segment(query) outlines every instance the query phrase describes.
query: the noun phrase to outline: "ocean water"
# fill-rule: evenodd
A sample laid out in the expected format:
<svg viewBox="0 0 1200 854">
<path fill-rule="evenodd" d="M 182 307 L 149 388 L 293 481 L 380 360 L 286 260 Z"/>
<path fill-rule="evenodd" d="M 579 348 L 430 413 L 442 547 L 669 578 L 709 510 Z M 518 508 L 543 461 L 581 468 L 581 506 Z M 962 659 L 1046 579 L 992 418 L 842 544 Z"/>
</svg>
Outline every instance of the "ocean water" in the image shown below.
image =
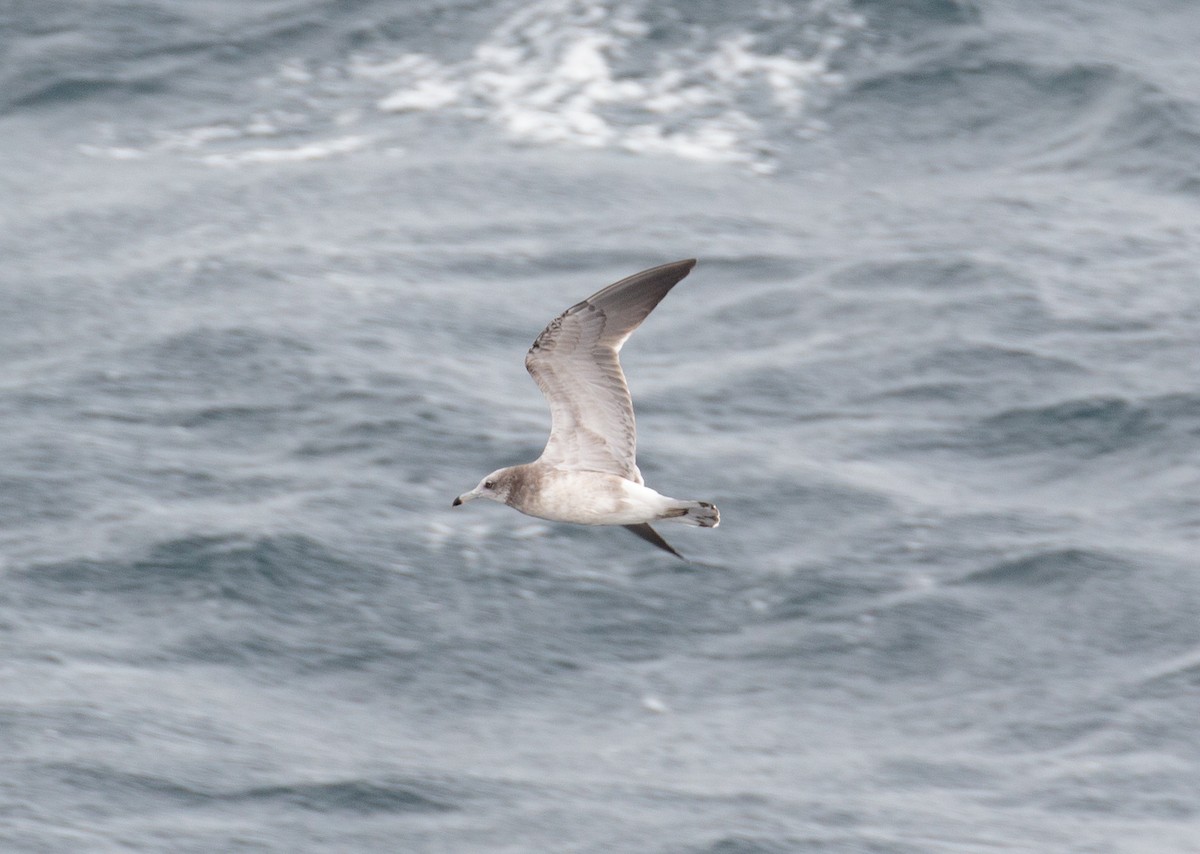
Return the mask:
<svg viewBox="0 0 1200 854">
<path fill-rule="evenodd" d="M 755 0 L 741 5 L 680 0 L 357 0 L 97 0 L 0 3 L 0 851 L 9 852 L 621 852 L 688 854 L 1060 852 L 1200 852 L 1200 6 L 1176 0 Z M 571 528 L 453 499 L 491 469 L 537 456 L 549 425 L 547 407 L 521 365 L 525 350 L 549 318 L 603 285 L 648 266 L 695 255 L 700 263 L 623 350 L 639 418 L 639 463 L 651 487 L 722 508 L 718 530 L 661 526 L 686 565 L 617 529 Z"/>
</svg>

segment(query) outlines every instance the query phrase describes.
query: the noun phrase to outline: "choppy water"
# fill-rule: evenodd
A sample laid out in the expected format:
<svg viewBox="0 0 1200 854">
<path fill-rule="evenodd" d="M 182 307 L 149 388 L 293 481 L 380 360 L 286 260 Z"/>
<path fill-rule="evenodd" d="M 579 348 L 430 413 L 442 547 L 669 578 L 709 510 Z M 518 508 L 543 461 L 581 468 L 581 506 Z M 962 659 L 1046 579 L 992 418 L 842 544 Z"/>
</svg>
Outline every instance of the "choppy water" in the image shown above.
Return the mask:
<svg viewBox="0 0 1200 854">
<path fill-rule="evenodd" d="M 0 16 L 0 849 L 16 852 L 404 851 L 409 852 L 1179 852 L 1200 851 L 1200 281 L 1200 9 L 1189 3 L 797 0 L 743 4 L 593 0 L 477 2 L 10 2 Z M 520 360 L 547 319 L 600 286 L 644 267 L 695 254 L 701 262 L 623 352 L 639 413 L 641 467 L 652 487 L 721 506 L 719 530 L 662 529 L 695 563 L 684 566 L 619 530 L 572 529 L 450 499 L 493 468 L 537 455 L 549 417 Z"/>
</svg>

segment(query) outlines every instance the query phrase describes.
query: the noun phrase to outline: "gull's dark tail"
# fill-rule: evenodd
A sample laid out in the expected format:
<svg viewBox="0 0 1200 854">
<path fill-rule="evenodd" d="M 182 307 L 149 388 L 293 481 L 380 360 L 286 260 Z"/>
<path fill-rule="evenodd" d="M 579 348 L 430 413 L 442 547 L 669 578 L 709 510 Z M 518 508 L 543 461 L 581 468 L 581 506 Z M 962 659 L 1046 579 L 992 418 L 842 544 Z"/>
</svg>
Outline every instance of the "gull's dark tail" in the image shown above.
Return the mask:
<svg viewBox="0 0 1200 854">
<path fill-rule="evenodd" d="M 622 526 L 637 536 L 643 539 L 681 559 L 687 560 L 672 547 L 648 524 L 643 523 L 640 524 Z"/>
</svg>

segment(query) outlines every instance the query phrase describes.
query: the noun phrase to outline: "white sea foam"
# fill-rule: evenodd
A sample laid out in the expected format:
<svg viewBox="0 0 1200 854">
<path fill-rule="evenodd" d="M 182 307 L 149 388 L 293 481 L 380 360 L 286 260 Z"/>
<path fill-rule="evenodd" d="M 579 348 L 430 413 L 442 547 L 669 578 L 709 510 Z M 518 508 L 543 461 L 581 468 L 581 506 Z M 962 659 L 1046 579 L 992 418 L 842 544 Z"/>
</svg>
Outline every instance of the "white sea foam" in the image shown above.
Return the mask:
<svg viewBox="0 0 1200 854">
<path fill-rule="evenodd" d="M 393 81 L 393 92 L 376 103 L 385 112 L 452 110 L 497 124 L 515 141 L 616 148 L 639 153 L 667 154 L 692 160 L 738 162 L 765 169 L 770 167 L 768 124 L 788 123 L 798 132 L 806 131 L 801 116 L 813 93 L 837 81 L 830 64 L 850 32 L 863 24 L 839 2 L 816 0 L 809 5 L 803 25 L 791 20 L 798 37 L 781 52 L 769 52 L 752 32 L 720 34 L 697 24 L 686 44 L 655 43 L 643 18 L 647 0 L 537 0 L 508 17 L 460 63 L 444 63 L 422 53 L 373 62 L 360 57 L 350 66 L 351 73 L 366 80 Z M 791 17 L 790 7 L 764 3 L 759 20 Z"/>
<path fill-rule="evenodd" d="M 241 123 L 233 122 L 153 131 L 142 146 L 81 144 L 78 149 L 83 155 L 118 160 L 133 160 L 153 155 L 180 154 L 211 166 L 228 166 L 309 161 L 347 154 L 365 148 L 373 139 L 365 135 L 345 135 L 296 144 L 246 148 L 247 141 L 281 140 L 286 137 L 297 138 L 297 132 L 309 119 L 303 114 L 275 111 L 270 113 L 258 113 Z M 358 116 L 351 112 L 335 116 L 332 124 L 341 127 L 356 123 Z"/>
<path fill-rule="evenodd" d="M 461 96 L 461 87 L 453 83 L 432 79 L 418 81 L 411 87 L 394 93 L 380 102 L 379 107 L 385 111 L 398 112 L 436 109 L 450 105 L 458 101 Z"/>
<path fill-rule="evenodd" d="M 209 165 L 220 166 L 234 166 L 251 163 L 280 163 L 318 160 L 359 150 L 369 144 L 370 138 L 365 136 L 351 135 L 342 137 L 290 147 L 275 147 L 233 151 L 207 154 L 201 157 L 201 161 Z"/>
<path fill-rule="evenodd" d="M 776 149 L 787 147 L 786 137 L 809 137 L 820 132 L 820 123 L 811 117 L 810 104 L 839 80 L 832 68 L 849 35 L 864 24 L 846 0 L 811 0 L 789 4 L 759 0 L 737 7 L 717 23 L 688 19 L 690 8 L 655 5 L 649 0 L 531 0 L 502 20 L 458 62 L 427 54 L 355 55 L 344 64 L 317 65 L 290 58 L 257 84 L 271 99 L 252 115 L 145 134 L 79 148 L 85 155 L 127 160 L 155 154 L 176 154 L 210 165 L 223 167 L 311 160 L 352 153 L 367 146 L 367 135 L 347 135 L 351 127 L 374 119 L 373 139 L 382 114 L 436 113 L 491 123 L 516 143 L 604 148 L 711 163 L 735 163 L 763 173 L 774 169 Z"/>
<path fill-rule="evenodd" d="M 83 154 L 90 157 L 101 157 L 116 160 L 130 160 L 139 159 L 145 156 L 144 150 L 123 146 L 99 146 L 88 144 L 80 144 L 78 150 Z"/>
</svg>

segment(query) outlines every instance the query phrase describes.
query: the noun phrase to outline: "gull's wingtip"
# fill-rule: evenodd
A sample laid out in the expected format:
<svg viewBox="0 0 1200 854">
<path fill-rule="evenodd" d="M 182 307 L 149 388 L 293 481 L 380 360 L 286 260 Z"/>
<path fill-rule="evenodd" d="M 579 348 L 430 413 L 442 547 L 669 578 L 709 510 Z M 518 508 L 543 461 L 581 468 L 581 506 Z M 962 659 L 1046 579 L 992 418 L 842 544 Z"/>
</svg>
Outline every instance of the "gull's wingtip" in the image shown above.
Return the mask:
<svg viewBox="0 0 1200 854">
<path fill-rule="evenodd" d="M 697 258 L 688 258 L 673 262 L 661 265 L 659 269 L 677 269 L 682 271 L 685 276 L 694 268 L 697 263 Z"/>
<path fill-rule="evenodd" d="M 662 538 L 649 524 L 644 523 L 640 524 L 628 525 L 622 526 L 640 538 L 673 555 L 681 560 L 687 561 L 687 559 Z"/>
<path fill-rule="evenodd" d="M 621 281 L 626 282 L 638 279 L 651 279 L 666 275 L 673 276 L 677 281 L 687 276 L 697 263 L 697 258 L 689 258 L 676 261 L 664 263 L 641 271 L 628 277 Z"/>
</svg>

